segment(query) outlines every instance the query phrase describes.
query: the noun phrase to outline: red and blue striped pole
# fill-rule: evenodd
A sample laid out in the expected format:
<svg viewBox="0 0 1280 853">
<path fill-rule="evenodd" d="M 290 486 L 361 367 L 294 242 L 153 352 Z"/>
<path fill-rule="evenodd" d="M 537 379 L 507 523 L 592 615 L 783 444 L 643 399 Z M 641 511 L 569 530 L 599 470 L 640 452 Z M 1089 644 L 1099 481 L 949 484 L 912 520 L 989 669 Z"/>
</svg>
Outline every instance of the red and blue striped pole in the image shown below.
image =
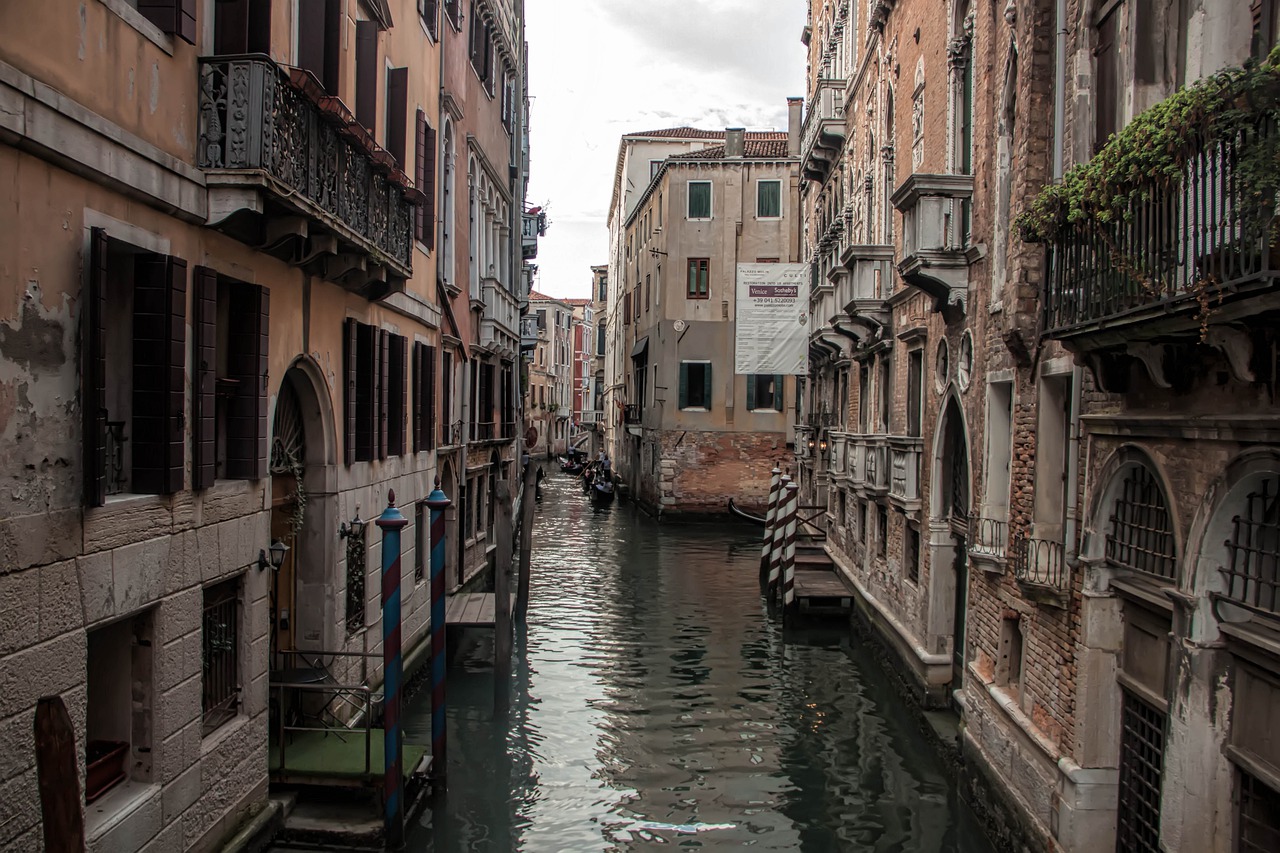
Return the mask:
<svg viewBox="0 0 1280 853">
<path fill-rule="evenodd" d="M 401 569 L 401 531 L 409 522 L 395 505 L 394 489 L 388 492 L 388 506 L 375 522 L 382 532 L 382 603 L 384 682 L 384 836 L 387 849 L 400 849 L 404 843 L 404 813 L 402 732 L 400 718 L 403 665 L 401 645 L 401 600 L 400 591 Z"/>
<path fill-rule="evenodd" d="M 440 488 L 440 479 L 436 476 L 434 489 L 425 501 L 430 511 L 430 533 L 431 551 L 430 574 L 431 636 L 430 641 L 432 697 L 431 701 L 432 765 L 433 786 L 444 789 L 447 769 L 446 746 L 446 663 L 445 540 L 445 510 L 453 503 Z"/>
</svg>

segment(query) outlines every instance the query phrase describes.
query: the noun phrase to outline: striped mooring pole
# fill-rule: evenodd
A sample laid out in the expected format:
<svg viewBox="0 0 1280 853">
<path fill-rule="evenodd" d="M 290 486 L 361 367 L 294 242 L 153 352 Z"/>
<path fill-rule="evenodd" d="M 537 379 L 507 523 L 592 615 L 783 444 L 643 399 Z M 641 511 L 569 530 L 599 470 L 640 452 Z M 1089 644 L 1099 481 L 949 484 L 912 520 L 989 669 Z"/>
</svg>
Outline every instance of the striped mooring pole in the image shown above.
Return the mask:
<svg viewBox="0 0 1280 853">
<path fill-rule="evenodd" d="M 398 849 L 404 846 L 404 811 L 402 730 L 400 718 L 403 665 L 401 645 L 401 531 L 409 521 L 396 506 L 394 490 L 389 490 L 387 507 L 375 522 L 382 532 L 382 603 L 384 682 L 384 838 L 387 849 Z"/>
<path fill-rule="evenodd" d="M 770 548 L 772 541 L 772 528 L 774 524 L 777 512 L 778 499 L 780 491 L 780 483 L 781 471 L 776 465 L 771 472 L 771 476 L 765 525 L 760 562 L 760 570 L 762 575 L 768 572 L 769 564 Z"/>
<path fill-rule="evenodd" d="M 783 615 L 784 621 L 793 614 L 795 603 L 794 585 L 798 503 L 798 486 L 792 482 L 787 485 L 784 544 L 782 560 L 783 580 Z"/>
<path fill-rule="evenodd" d="M 787 488 L 791 482 L 789 475 L 782 475 L 779 484 L 779 497 L 771 530 L 768 584 L 771 599 L 778 590 L 781 578 L 781 565 L 785 527 L 784 523 Z"/>
<path fill-rule="evenodd" d="M 433 790 L 441 790 L 445 787 L 447 766 L 446 739 L 446 613 L 445 590 L 445 510 L 453 503 L 440 488 L 440 479 L 436 476 L 434 489 L 425 501 L 430 511 L 430 541 L 431 545 L 430 584 L 431 634 L 430 641 L 432 697 L 431 702 L 431 734 Z"/>
</svg>

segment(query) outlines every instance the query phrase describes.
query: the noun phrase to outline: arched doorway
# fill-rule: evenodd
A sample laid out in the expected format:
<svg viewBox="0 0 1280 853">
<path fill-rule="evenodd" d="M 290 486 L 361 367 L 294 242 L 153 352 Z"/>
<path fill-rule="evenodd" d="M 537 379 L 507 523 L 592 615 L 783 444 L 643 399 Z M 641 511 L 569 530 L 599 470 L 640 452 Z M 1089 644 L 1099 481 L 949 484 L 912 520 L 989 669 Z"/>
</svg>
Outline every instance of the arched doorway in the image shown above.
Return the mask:
<svg viewBox="0 0 1280 853">
<path fill-rule="evenodd" d="M 953 392 L 948 395 L 935 438 L 930 506 L 931 510 L 930 529 L 931 570 L 930 581 L 930 632 L 932 640 L 949 644 L 952 652 L 952 687 L 958 689 L 962 683 L 965 659 L 965 642 L 968 575 L 967 543 L 971 488 L 967 432 L 962 411 Z"/>
<path fill-rule="evenodd" d="M 333 626 L 333 579 L 331 568 L 336 565 L 332 532 L 338 527 L 336 495 L 328 474 L 332 433 L 329 408 L 311 373 L 320 374 L 309 362 L 299 360 L 286 373 L 276 397 L 270 456 L 271 490 L 271 538 L 284 541 L 290 547 L 279 570 L 274 573 L 270 590 L 272 666 L 291 666 L 279 653 L 294 649 L 326 649 L 339 639 Z"/>
</svg>

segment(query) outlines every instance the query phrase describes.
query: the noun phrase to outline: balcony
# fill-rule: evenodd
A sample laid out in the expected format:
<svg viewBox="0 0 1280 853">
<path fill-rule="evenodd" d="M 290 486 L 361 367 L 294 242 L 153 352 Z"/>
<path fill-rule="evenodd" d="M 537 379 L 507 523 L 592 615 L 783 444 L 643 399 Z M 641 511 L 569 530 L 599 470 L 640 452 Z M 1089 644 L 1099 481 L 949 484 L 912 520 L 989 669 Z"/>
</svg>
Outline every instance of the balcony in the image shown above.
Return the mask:
<svg viewBox="0 0 1280 853">
<path fill-rule="evenodd" d="M 336 98 L 329 96 L 307 72 L 282 68 L 264 55 L 246 55 L 200 59 L 200 114 L 197 165 L 204 170 L 209 191 L 209 225 L 257 249 L 263 250 L 372 299 L 402 288 L 412 271 L 412 232 L 418 193 L 401 172 L 390 154 L 378 146 Z"/>
<path fill-rule="evenodd" d="M 894 249 L 893 245 L 847 245 L 841 255 L 841 268 L 848 271 L 836 288 L 835 302 L 839 310 L 832 325 L 839 333 L 856 340 L 860 346 L 880 341 L 888 334 L 892 313 L 887 300 L 895 273 L 893 266 Z"/>
<path fill-rule="evenodd" d="M 970 524 L 968 540 L 969 556 L 974 563 L 980 565 L 984 570 L 999 574 L 1004 572 L 1008 531 L 1007 522 L 974 514 L 970 518 Z"/>
<path fill-rule="evenodd" d="M 624 423 L 627 425 L 640 425 L 642 416 L 642 407 L 638 404 L 627 404 L 624 409 Z"/>
<path fill-rule="evenodd" d="M 854 488 L 873 498 L 889 494 L 890 463 L 887 435 L 851 435 L 850 453 L 851 483 Z"/>
<path fill-rule="evenodd" d="M 482 346 L 506 358 L 514 358 L 518 346 L 522 345 L 522 338 L 518 340 L 516 331 L 519 327 L 519 306 L 517 300 L 497 279 L 487 278 L 483 280 L 484 311 L 480 331 L 480 342 Z"/>
<path fill-rule="evenodd" d="M 1065 609 L 1069 596 L 1069 580 L 1065 558 L 1064 544 L 1053 539 L 1042 539 L 1030 537 L 1017 531 L 1011 539 L 1009 556 L 1015 578 L 1026 597 L 1038 603 Z"/>
<path fill-rule="evenodd" d="M 920 480 L 921 460 L 923 453 L 923 439 L 916 437 L 892 436 L 887 439 L 890 464 L 890 480 L 889 497 L 892 502 L 905 512 L 918 512 L 921 507 Z"/>
<path fill-rule="evenodd" d="M 933 297 L 939 310 L 950 308 L 965 309 L 968 293 L 968 267 L 978 256 L 978 251 L 967 247 L 967 209 L 973 190 L 973 176 L 958 174 L 912 174 L 893 194 L 890 201 L 903 216 L 903 256 L 896 267 L 906 282 Z"/>
<path fill-rule="evenodd" d="M 829 456 L 828 471 L 831 477 L 839 481 L 848 481 L 851 477 L 849 458 L 852 436 L 843 432 L 832 431 L 828 433 Z"/>
<path fill-rule="evenodd" d="M 567 419 L 571 417 L 572 411 L 570 407 L 566 405 L 558 405 L 553 410 L 554 416 L 558 419 Z"/>
<path fill-rule="evenodd" d="M 817 88 L 808 105 L 808 112 L 803 125 L 801 136 L 801 159 L 804 177 L 823 183 L 829 175 L 843 148 L 845 139 L 844 80 L 825 77 L 819 81 Z"/>
<path fill-rule="evenodd" d="M 1249 374 L 1251 344 L 1245 331 L 1231 325 L 1279 308 L 1280 251 L 1275 245 L 1274 199 L 1258 200 L 1256 187 L 1238 174 L 1238 164 L 1277 132 L 1273 124 L 1263 121 L 1255 130 L 1220 139 L 1201 136 L 1187 141 L 1189 153 L 1179 181 L 1153 177 L 1141 183 L 1123 212 L 1105 220 L 1093 215 L 1057 225 L 1047 239 L 1051 265 L 1042 296 L 1045 336 L 1060 340 L 1076 353 L 1129 346 L 1159 381 L 1160 365 L 1142 356 L 1140 349 L 1155 341 L 1200 340 L 1215 346 L 1226 351 L 1237 374 Z M 1242 344 L 1233 354 L 1232 342 Z"/>
<path fill-rule="evenodd" d="M 599 410 L 584 410 L 579 413 L 579 422 L 584 425 L 593 425 L 603 422 L 603 412 Z"/>
<path fill-rule="evenodd" d="M 794 432 L 794 454 L 797 460 L 811 459 L 812 455 L 810 447 L 812 441 L 816 447 L 816 437 L 814 428 L 806 424 L 795 424 L 793 428 Z"/>
</svg>

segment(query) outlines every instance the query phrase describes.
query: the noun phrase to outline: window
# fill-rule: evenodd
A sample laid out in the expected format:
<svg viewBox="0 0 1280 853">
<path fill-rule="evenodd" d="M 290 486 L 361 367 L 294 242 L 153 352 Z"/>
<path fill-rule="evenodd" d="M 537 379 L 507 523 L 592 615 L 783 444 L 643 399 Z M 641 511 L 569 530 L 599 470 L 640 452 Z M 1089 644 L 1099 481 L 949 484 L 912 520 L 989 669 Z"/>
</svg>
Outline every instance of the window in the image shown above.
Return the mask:
<svg viewBox="0 0 1280 853">
<path fill-rule="evenodd" d="M 418 0 L 418 12 L 428 32 L 432 39 L 438 39 L 439 0 Z"/>
<path fill-rule="evenodd" d="M 394 456 L 403 455 L 406 451 L 406 431 L 405 427 L 408 405 L 407 360 L 408 362 L 407 339 L 403 336 L 392 334 L 388 336 L 387 393 L 388 424 L 387 431 L 386 455 Z"/>
<path fill-rule="evenodd" d="M 357 21 L 356 26 L 356 54 L 355 58 L 356 90 L 355 115 L 357 121 L 373 134 L 375 130 L 377 110 L 378 50 L 379 24 L 374 21 Z"/>
<path fill-rule="evenodd" d="M 688 263 L 687 290 L 687 298 L 694 299 L 709 299 L 709 258 L 689 258 Z"/>
<path fill-rule="evenodd" d="M 757 374 L 746 376 L 747 394 L 747 410 L 752 411 L 782 411 L 784 404 L 784 375 Z"/>
<path fill-rule="evenodd" d="M 908 367 L 907 420 L 907 435 L 914 437 L 922 436 L 923 382 L 923 352 L 920 348 L 908 352 Z"/>
<path fill-rule="evenodd" d="M 415 583 L 422 583 L 429 572 L 430 554 L 430 510 L 425 501 L 420 501 L 415 504 L 415 554 L 414 577 Z"/>
<path fill-rule="evenodd" d="M 444 10 L 449 21 L 455 29 L 459 29 L 459 20 L 460 4 L 459 0 L 444 0 Z"/>
<path fill-rule="evenodd" d="M 415 395 L 413 411 L 413 421 L 414 451 L 423 451 L 432 449 L 434 445 L 435 401 L 435 348 L 420 342 L 414 342 L 413 361 Z"/>
<path fill-rule="evenodd" d="M 236 716 L 239 710 L 241 677 L 239 656 L 240 642 L 240 590 L 241 576 L 231 579 L 207 588 L 203 592 L 202 653 L 203 669 L 202 700 L 203 723 L 202 732 L 207 735 Z"/>
<path fill-rule="evenodd" d="M 1005 687 L 1007 693 L 1016 699 L 1021 698 L 1021 682 L 1024 656 L 1023 651 L 1023 636 L 1019 617 L 1015 617 L 1002 619 L 1002 625 L 996 675 L 997 683 Z"/>
<path fill-rule="evenodd" d="M 908 580 L 918 583 L 919 575 L 920 531 L 916 526 L 909 523 L 904 525 L 903 558 L 904 571 Z"/>
<path fill-rule="evenodd" d="M 605 321 L 601 320 L 597 325 L 596 334 L 596 356 L 601 357 L 605 356 L 606 338 L 606 328 Z"/>
<path fill-rule="evenodd" d="M 688 181 L 688 200 L 687 219 L 710 219 L 712 215 L 711 183 L 707 181 Z"/>
<path fill-rule="evenodd" d="M 710 362 L 682 362 L 680 366 L 679 405 L 680 409 L 709 409 L 711 405 L 711 380 L 712 366 Z"/>
<path fill-rule="evenodd" d="M 141 14 L 164 33 L 177 36 L 192 45 L 196 44 L 197 29 L 196 12 L 198 4 L 196 0 L 147 0 L 143 2 L 134 0 L 129 4 L 136 7 Z"/>
<path fill-rule="evenodd" d="M 1243 853 L 1263 853 L 1280 849 L 1280 793 L 1243 769 L 1238 767 L 1236 805 L 1238 833 L 1237 849 Z"/>
<path fill-rule="evenodd" d="M 492 24 L 478 10 L 478 4 L 472 2 L 470 16 L 471 26 L 470 49 L 470 60 L 473 68 L 491 96 L 493 93 L 492 76 L 492 57 L 493 53 L 492 36 Z"/>
<path fill-rule="evenodd" d="M 1094 145 L 1095 153 L 1105 145 L 1111 135 L 1119 131 L 1123 125 L 1124 88 L 1121 76 L 1121 66 L 1119 29 L 1124 7 L 1123 1 L 1101 5 L 1101 13 L 1095 25 L 1095 124 Z"/>
<path fill-rule="evenodd" d="M 399 169 L 404 172 L 408 171 L 406 152 L 408 77 L 408 67 L 387 69 L 386 92 L 386 111 L 385 147 L 394 158 Z"/>
<path fill-rule="evenodd" d="M 340 79 L 340 57 L 343 27 L 346 21 L 340 0 L 298 0 L 297 23 L 297 64 L 312 73 L 322 84 L 326 92 L 335 96 L 339 95 Z"/>
<path fill-rule="evenodd" d="M 446 350 L 442 355 L 441 382 L 441 414 L 440 421 L 443 437 L 442 444 L 455 444 L 456 440 L 452 433 L 452 396 L 453 374 L 453 354 Z"/>
<path fill-rule="evenodd" d="M 270 53 L 271 33 L 271 0 L 225 0 L 214 5 L 214 52 L 219 55 L 229 55 L 249 53 Z"/>
<path fill-rule="evenodd" d="M 607 278 L 602 276 L 598 281 L 598 294 L 597 301 L 603 302 L 607 302 Z"/>
<path fill-rule="evenodd" d="M 887 355 L 882 355 L 879 359 L 880 372 L 878 386 L 879 418 L 878 431 L 885 433 L 889 432 L 891 388 L 891 378 L 890 361 Z"/>
<path fill-rule="evenodd" d="M 101 507 L 107 495 L 125 492 L 144 494 L 171 494 L 183 489 L 185 469 L 185 379 L 187 264 L 179 258 L 146 252 L 107 237 L 104 230 L 91 230 L 90 265 L 81 342 L 85 491 L 86 504 Z"/>
<path fill-rule="evenodd" d="M 781 218 L 781 180 L 759 180 L 757 184 L 757 218 Z"/>
<path fill-rule="evenodd" d="M 657 175 L 660 170 L 664 160 L 660 159 L 649 159 L 650 173 L 650 180 L 652 181 Z"/>
<path fill-rule="evenodd" d="M 416 114 L 415 155 L 415 183 L 424 196 L 424 201 L 415 207 L 415 238 L 431 250 L 435 248 L 435 227 L 436 213 L 435 209 L 436 179 L 436 130 L 430 126 L 423 111 L 419 109 Z"/>
<path fill-rule="evenodd" d="M 386 457 L 389 451 L 395 454 L 404 452 L 392 447 L 392 437 L 401 439 L 395 447 L 402 448 L 405 383 L 403 343 L 395 344 L 399 352 L 396 379 L 392 377 L 392 338 L 402 343 L 404 338 L 348 318 L 345 326 L 344 361 L 346 384 L 344 396 L 345 436 L 345 457 L 347 464 Z M 398 435 L 392 433 L 393 408 L 399 413 L 400 431 Z"/>
<path fill-rule="evenodd" d="M 359 535 L 351 535 L 346 540 L 346 571 L 345 616 L 346 627 L 348 634 L 356 632 L 364 627 L 366 620 L 365 606 L 366 552 L 365 539 L 370 525 L 366 524 L 360 531 Z"/>
<path fill-rule="evenodd" d="M 879 556 L 883 558 L 887 556 L 888 527 L 888 512 L 886 507 L 882 506 L 877 506 L 877 547 Z"/>
<path fill-rule="evenodd" d="M 206 267 L 196 267 L 193 277 L 193 347 L 196 355 L 192 368 L 193 400 L 192 488 L 209 488 L 217 478 L 258 479 L 266 476 L 268 431 L 267 420 L 268 399 L 267 378 L 269 307 L 269 290 L 225 277 Z"/>
<path fill-rule="evenodd" d="M 645 280 L 645 309 L 646 313 L 650 310 L 652 298 L 652 293 L 651 276 L 646 273 Z"/>
<path fill-rule="evenodd" d="M 127 750 L 121 768 L 128 780 L 144 783 L 152 782 L 153 763 L 147 758 L 152 746 L 152 717 L 154 709 L 153 657 L 154 653 L 154 608 L 133 616 L 87 632 L 87 692 L 85 712 L 86 750 L 91 760 L 123 745 Z M 184 669 L 179 675 L 185 678 L 188 674 Z"/>
</svg>

